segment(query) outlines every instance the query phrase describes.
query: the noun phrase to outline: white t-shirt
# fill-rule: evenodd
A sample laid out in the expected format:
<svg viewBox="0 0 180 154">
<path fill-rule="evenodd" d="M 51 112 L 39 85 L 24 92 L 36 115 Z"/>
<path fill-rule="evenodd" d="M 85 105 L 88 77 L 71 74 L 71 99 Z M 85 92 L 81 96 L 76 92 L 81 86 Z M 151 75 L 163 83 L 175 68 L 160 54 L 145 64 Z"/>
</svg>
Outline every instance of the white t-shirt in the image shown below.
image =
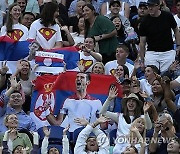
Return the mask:
<svg viewBox="0 0 180 154">
<path fill-rule="evenodd" d="M 80 35 L 77 33 L 71 33 L 72 38 L 73 38 L 75 43 L 74 46 L 75 46 L 79 43 L 84 43 L 84 35 Z"/>
<path fill-rule="evenodd" d="M 15 24 L 12 26 L 13 32 L 11 32 L 7 33 L 6 25 L 5 27 L 4 25 L 1 29 L 1 33 L 0 36 L 6 36 L 6 35 L 10 37 L 12 39 L 16 41 L 24 41 L 28 39 L 28 28 L 23 25 L 19 23 Z"/>
<path fill-rule="evenodd" d="M 85 67 L 85 72 L 91 72 L 93 64 L 98 61 L 90 55 L 89 56 L 85 56 L 84 53 L 85 52 L 79 52 L 80 54 L 80 63 L 82 63 Z M 97 54 L 99 54 L 98 52 Z"/>
<path fill-rule="evenodd" d="M 149 96 L 153 95 L 152 90 L 152 86 L 150 85 L 146 79 L 142 79 L 138 81 L 140 81 L 140 89 L 144 92 L 146 92 Z"/>
<path fill-rule="evenodd" d="M 56 42 L 62 41 L 62 39 L 59 25 L 57 24 L 56 24 L 52 26 L 47 27 L 43 26 L 40 22 L 41 20 L 39 19 L 35 21 L 31 24 L 31 26 L 29 32 L 29 39 L 34 39 L 40 44 L 42 48 L 47 49 L 52 49 L 55 45 Z"/>
<path fill-rule="evenodd" d="M 112 75 L 114 71 L 117 67 L 118 65 L 117 60 L 112 60 L 114 61 L 107 62 L 105 65 L 105 74 L 108 75 Z M 126 65 L 129 71 L 129 75 L 131 76 L 133 72 L 134 66 L 131 64 L 127 62 L 125 63 L 125 67 Z"/>
<path fill-rule="evenodd" d="M 102 107 L 102 105 L 101 101 L 92 97 L 88 95 L 83 99 L 82 100 L 78 99 L 76 95 L 75 95 L 66 99 L 60 112 L 60 113 L 65 114 L 67 114 L 64 120 L 61 125 L 62 127 L 66 127 L 69 123 L 70 124 L 70 128 L 69 131 L 72 132 L 76 129 L 82 126 L 76 124 L 74 121 L 75 118 L 83 118 L 83 117 L 87 119 L 90 123 L 94 122 L 96 119 L 97 113 L 98 115 Z"/>
</svg>

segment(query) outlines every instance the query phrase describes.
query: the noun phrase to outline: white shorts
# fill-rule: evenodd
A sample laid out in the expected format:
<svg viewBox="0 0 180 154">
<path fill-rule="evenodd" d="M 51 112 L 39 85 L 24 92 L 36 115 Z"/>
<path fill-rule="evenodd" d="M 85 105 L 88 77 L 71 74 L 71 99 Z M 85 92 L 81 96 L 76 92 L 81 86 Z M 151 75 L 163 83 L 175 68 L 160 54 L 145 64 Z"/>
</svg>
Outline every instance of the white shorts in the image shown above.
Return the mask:
<svg viewBox="0 0 180 154">
<path fill-rule="evenodd" d="M 175 61 L 176 51 L 174 50 L 168 50 L 170 51 L 160 52 L 150 51 L 146 51 L 145 56 L 145 65 L 155 65 L 160 71 L 161 72 L 167 71 L 170 65 Z"/>
</svg>

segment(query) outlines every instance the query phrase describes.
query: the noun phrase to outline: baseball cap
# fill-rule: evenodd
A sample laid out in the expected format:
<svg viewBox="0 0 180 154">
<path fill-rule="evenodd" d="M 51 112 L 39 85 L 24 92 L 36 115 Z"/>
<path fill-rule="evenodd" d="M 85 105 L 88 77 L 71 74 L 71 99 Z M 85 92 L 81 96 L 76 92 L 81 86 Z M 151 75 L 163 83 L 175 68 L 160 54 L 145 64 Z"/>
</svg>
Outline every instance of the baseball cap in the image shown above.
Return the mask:
<svg viewBox="0 0 180 154">
<path fill-rule="evenodd" d="M 160 0 L 148 0 L 147 3 L 149 5 L 153 5 L 158 4 L 159 5 L 160 4 Z"/>
<path fill-rule="evenodd" d="M 148 4 L 145 2 L 140 2 L 138 7 L 147 7 Z"/>
<path fill-rule="evenodd" d="M 120 7 L 120 1 L 118 0 L 111 0 L 109 6 L 110 8 L 113 4 L 117 3 Z"/>
<path fill-rule="evenodd" d="M 131 80 L 127 78 L 124 78 L 122 82 L 120 83 L 122 84 L 126 83 L 131 84 Z"/>
</svg>

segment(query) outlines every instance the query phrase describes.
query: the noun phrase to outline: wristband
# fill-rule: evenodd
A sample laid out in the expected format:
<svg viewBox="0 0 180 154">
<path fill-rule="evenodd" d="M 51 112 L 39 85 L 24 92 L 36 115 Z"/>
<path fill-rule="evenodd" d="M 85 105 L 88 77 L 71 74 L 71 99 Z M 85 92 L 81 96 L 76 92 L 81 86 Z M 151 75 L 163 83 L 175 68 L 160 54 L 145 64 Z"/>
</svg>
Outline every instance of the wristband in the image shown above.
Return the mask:
<svg viewBox="0 0 180 154">
<path fill-rule="evenodd" d="M 103 35 L 99 35 L 100 39 L 101 41 L 103 36 Z"/>
</svg>

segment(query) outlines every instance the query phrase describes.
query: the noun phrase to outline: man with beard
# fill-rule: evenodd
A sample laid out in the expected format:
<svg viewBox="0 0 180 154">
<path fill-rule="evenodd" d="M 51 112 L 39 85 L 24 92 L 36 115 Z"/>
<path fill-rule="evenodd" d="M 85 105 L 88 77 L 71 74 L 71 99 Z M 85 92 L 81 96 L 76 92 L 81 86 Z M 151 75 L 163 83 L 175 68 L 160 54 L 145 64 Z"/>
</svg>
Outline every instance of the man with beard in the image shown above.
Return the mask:
<svg viewBox="0 0 180 154">
<path fill-rule="evenodd" d="M 91 123 L 95 121 L 102 107 L 102 104 L 100 100 L 96 99 L 91 96 L 87 94 L 87 88 L 90 83 L 90 75 L 88 74 L 83 73 L 79 72 L 76 77 L 75 83 L 76 85 L 76 93 L 65 100 L 63 106 L 60 111 L 57 117 L 56 117 L 50 113 L 49 109 L 46 110 L 46 115 L 48 122 L 52 125 L 60 125 L 63 127 L 69 126 L 67 125 L 70 124 L 70 127 L 69 132 L 73 132 L 76 129 L 80 127 L 81 127 L 81 120 L 84 119 L 85 119 Z"/>
</svg>

